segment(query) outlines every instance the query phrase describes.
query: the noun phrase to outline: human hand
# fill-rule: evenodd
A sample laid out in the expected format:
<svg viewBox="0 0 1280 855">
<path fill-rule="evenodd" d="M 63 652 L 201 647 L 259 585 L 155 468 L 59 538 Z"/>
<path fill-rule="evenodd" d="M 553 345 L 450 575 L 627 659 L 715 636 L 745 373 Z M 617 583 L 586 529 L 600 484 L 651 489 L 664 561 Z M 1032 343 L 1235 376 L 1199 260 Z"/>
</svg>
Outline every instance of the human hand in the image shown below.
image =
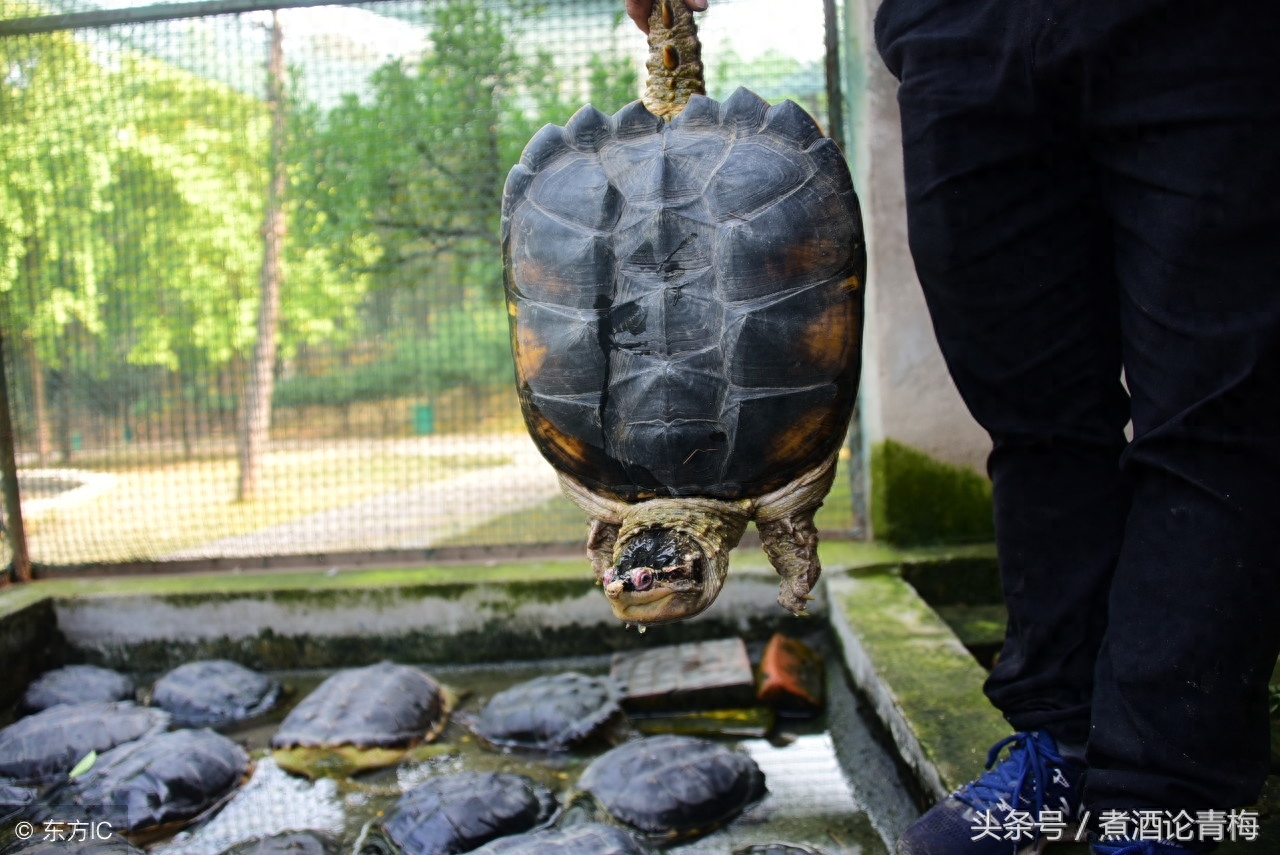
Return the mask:
<svg viewBox="0 0 1280 855">
<path fill-rule="evenodd" d="M 644 33 L 648 34 L 649 30 L 648 20 L 652 9 L 652 0 L 625 0 L 626 10 L 628 15 Z M 707 0 L 684 0 L 686 6 L 691 10 L 697 12 L 706 11 L 708 4 Z"/>
</svg>

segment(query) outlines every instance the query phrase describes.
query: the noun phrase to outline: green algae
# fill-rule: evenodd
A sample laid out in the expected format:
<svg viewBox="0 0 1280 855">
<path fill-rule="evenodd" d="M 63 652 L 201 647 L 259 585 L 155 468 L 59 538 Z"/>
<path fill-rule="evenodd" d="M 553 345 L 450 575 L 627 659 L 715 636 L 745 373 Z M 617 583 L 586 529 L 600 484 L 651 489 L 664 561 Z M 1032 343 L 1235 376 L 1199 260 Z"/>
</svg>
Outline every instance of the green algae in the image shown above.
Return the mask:
<svg viewBox="0 0 1280 855">
<path fill-rule="evenodd" d="M 924 760 L 935 768 L 944 789 L 953 789 L 981 772 L 986 748 L 1011 731 L 980 690 L 986 674 L 940 618 L 903 579 L 894 574 L 882 573 L 832 579 L 829 584 L 833 603 L 871 661 L 876 676 L 918 744 Z"/>
<path fill-rule="evenodd" d="M 991 485 L 988 479 L 972 469 L 939 461 L 920 451 L 893 440 L 886 440 L 873 446 L 870 457 L 872 525 L 876 538 L 898 546 L 948 543 L 990 541 L 994 535 L 991 499 Z"/>
</svg>

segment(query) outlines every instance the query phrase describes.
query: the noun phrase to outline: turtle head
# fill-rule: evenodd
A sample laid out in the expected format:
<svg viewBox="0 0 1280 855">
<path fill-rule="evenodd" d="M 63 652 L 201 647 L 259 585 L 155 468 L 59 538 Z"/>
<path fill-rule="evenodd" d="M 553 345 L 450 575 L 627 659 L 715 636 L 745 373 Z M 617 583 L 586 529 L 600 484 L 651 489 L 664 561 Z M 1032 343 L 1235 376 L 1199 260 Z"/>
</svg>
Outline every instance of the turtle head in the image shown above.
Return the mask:
<svg viewBox="0 0 1280 855">
<path fill-rule="evenodd" d="M 620 620 L 641 625 L 668 623 L 693 616 L 705 609 L 718 595 L 724 576 L 714 572 L 714 561 L 696 540 L 680 530 L 656 525 L 640 529 L 617 548 L 615 565 L 606 571 L 602 581 L 612 610 Z"/>
<path fill-rule="evenodd" d="M 695 616 L 711 605 L 719 594 L 728 571 L 729 553 L 737 544 L 751 515 L 748 503 L 696 498 L 666 498 L 650 499 L 627 507 L 621 515 L 621 523 L 613 550 L 613 563 L 600 577 L 614 615 L 628 624 L 647 625 L 668 623 Z"/>
</svg>

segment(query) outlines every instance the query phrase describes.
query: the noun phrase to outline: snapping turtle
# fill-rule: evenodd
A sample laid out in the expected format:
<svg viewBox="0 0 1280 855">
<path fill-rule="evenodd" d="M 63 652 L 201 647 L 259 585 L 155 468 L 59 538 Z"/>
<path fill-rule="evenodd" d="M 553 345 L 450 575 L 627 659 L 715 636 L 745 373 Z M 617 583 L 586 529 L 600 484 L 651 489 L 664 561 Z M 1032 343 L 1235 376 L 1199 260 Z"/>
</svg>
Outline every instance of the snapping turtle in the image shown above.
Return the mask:
<svg viewBox="0 0 1280 855">
<path fill-rule="evenodd" d="M 180 665 L 156 680 L 151 692 L 151 704 L 168 712 L 177 726 L 223 726 L 253 718 L 274 708 L 280 696 L 281 685 L 265 675 L 228 660 L 203 660 Z"/>
<path fill-rule="evenodd" d="M 619 687 L 609 678 L 590 677 L 576 672 L 563 672 L 528 680 L 495 694 L 483 708 L 472 728 L 483 743 L 497 747 L 553 752 L 566 750 L 589 737 L 608 721 L 621 713 Z"/>
<path fill-rule="evenodd" d="M 20 783 L 47 783 L 69 773 L 78 762 L 92 751 L 101 752 L 165 730 L 171 721 L 165 712 L 121 701 L 55 705 L 21 719 L 0 731 L 0 775 Z"/>
<path fill-rule="evenodd" d="M 646 96 L 609 117 L 587 105 L 563 127 L 547 125 L 530 142 L 505 183 L 501 230 L 506 290 L 519 397 L 528 431 L 559 475 L 563 491 L 591 517 L 587 553 L 618 619 L 643 626 L 684 619 L 702 611 L 716 598 L 728 570 L 728 555 L 752 519 L 781 581 L 778 602 L 801 615 L 820 572 L 813 516 L 829 489 L 856 397 L 866 259 L 859 208 L 847 166 L 837 146 L 800 107 L 789 101 L 773 107 L 743 88 L 722 103 L 702 96 L 702 69 L 692 15 L 680 0 L 658 0 L 650 21 L 650 74 Z"/>
<path fill-rule="evenodd" d="M 310 830 L 283 832 L 240 842 L 223 851 L 222 855 L 338 855 L 342 848 L 341 841 L 333 835 L 323 832 Z"/>
<path fill-rule="evenodd" d="M 474 851 L 474 855 L 646 855 L 650 851 L 619 827 L 597 823 L 589 823 L 560 829 L 544 829 L 523 834 L 500 838 Z"/>
<path fill-rule="evenodd" d="M 659 735 L 625 743 L 596 758 L 582 774 L 577 788 L 588 793 L 614 818 L 639 832 L 649 841 L 662 845 L 704 834 L 726 823 L 766 794 L 764 775 L 749 755 L 708 740 L 680 735 Z"/>
<path fill-rule="evenodd" d="M 288 713 L 270 742 L 275 760 L 284 769 L 314 778 L 326 775 L 340 776 L 394 764 L 418 743 L 431 741 L 443 730 L 453 703 L 450 695 L 436 680 L 417 668 L 384 661 L 373 665 L 340 671 L 330 676 Z"/>
<path fill-rule="evenodd" d="M 129 677 L 113 670 L 91 665 L 70 665 L 46 672 L 38 677 L 29 684 L 19 702 L 19 710 L 23 715 L 37 712 L 59 704 L 71 704 L 98 701 L 106 702 L 132 700 L 135 692 L 135 685 Z"/>
<path fill-rule="evenodd" d="M 162 732 L 116 747 L 100 755 L 86 773 L 50 791 L 34 809 L 34 821 L 105 820 L 116 831 L 142 840 L 167 832 L 225 800 L 246 777 L 250 760 L 242 747 L 210 729 L 188 730 Z"/>
<path fill-rule="evenodd" d="M 380 825 L 378 835 L 370 838 L 363 852 L 370 855 L 454 855 L 472 850 L 501 836 L 525 832 L 546 821 L 554 811 L 557 802 L 548 789 L 519 774 L 464 772 L 429 779 L 405 792 L 391 809 L 389 817 Z"/>
</svg>

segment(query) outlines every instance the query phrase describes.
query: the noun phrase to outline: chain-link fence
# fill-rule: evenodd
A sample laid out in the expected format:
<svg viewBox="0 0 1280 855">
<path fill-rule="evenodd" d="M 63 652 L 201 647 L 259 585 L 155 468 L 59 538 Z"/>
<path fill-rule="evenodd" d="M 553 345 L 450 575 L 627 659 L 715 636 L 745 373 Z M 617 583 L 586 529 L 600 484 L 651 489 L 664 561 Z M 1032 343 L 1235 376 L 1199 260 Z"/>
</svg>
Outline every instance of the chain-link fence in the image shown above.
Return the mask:
<svg viewBox="0 0 1280 855">
<path fill-rule="evenodd" d="M 563 123 L 586 101 L 610 113 L 639 96 L 645 41 L 615 0 L 580 0 L 552 5 L 523 0 L 418 0 L 260 10 L 249 0 L 111 6 L 90 0 L 4 1 L 0 22 L 0 319 L 26 544 L 38 567 L 580 541 L 584 516 L 558 494 L 554 476 L 525 435 L 514 395 L 497 234 L 502 182 L 529 137 L 545 122 Z M 710 95 L 721 98 L 745 84 L 772 102 L 790 97 L 825 122 L 828 99 L 823 1 L 718 0 L 701 20 Z M 856 523 L 844 476 L 819 519 L 826 531 L 850 531 Z"/>
</svg>

